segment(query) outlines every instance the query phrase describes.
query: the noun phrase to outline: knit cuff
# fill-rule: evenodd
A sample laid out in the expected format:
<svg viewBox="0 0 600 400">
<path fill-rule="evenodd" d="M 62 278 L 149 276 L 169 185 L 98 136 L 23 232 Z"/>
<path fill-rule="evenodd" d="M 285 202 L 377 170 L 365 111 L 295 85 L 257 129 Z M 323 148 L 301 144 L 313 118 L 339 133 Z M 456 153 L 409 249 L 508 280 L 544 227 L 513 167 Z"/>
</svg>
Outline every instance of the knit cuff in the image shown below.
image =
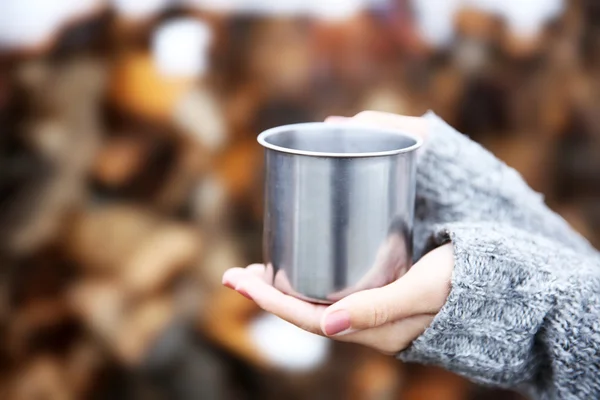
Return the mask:
<svg viewBox="0 0 600 400">
<path fill-rule="evenodd" d="M 454 223 L 437 227 L 432 245 L 439 245 L 450 240 L 453 244 L 455 259 L 451 292 L 445 304 L 428 329 L 398 356 L 404 361 L 432 364 L 444 367 L 478 382 L 497 386 L 512 387 L 532 379 L 538 362 L 534 356 L 535 337 L 554 301 L 549 289 L 552 285 L 553 279 L 551 272 L 539 267 L 548 264 L 549 250 L 554 244 L 514 229 L 495 224 L 470 224 Z"/>
</svg>

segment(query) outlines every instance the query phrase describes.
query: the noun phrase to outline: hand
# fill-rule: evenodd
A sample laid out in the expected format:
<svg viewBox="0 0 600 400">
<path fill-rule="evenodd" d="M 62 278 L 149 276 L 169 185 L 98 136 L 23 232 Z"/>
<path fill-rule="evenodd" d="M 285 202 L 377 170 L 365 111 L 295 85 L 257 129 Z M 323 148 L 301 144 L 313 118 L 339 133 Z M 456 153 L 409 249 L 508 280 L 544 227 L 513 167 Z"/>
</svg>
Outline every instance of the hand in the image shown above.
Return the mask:
<svg viewBox="0 0 600 400">
<path fill-rule="evenodd" d="M 235 290 L 254 301 L 263 309 L 309 332 L 330 337 L 336 340 L 361 344 L 387 354 L 394 354 L 404 349 L 426 329 L 445 302 L 450 290 L 451 277 L 454 265 L 454 254 L 450 243 L 427 254 L 406 273 L 396 281 L 384 287 L 357 292 L 349 295 L 330 306 L 312 304 L 282 293 L 273 286 L 273 281 L 284 282 L 286 277 L 273 275 L 273 267 L 256 264 L 243 269 L 239 268 L 230 269 L 223 275 L 223 284 Z M 422 118 L 400 116 L 376 112 L 363 112 L 352 118 L 330 117 L 326 121 L 366 125 L 399 130 L 427 138 L 427 122 Z M 286 293 L 293 293 L 291 288 Z"/>
<path fill-rule="evenodd" d="M 330 337 L 336 340 L 364 345 L 386 354 L 395 354 L 404 349 L 426 329 L 445 302 L 450 290 L 450 284 L 454 263 L 453 249 L 450 243 L 434 250 L 426 255 L 398 280 L 381 288 L 354 293 L 330 306 L 312 304 L 284 294 L 273 287 L 273 270 L 257 263 L 246 268 L 232 268 L 223 275 L 223 284 L 237 291 L 253 301 L 264 310 L 273 314 L 309 332 Z"/>
</svg>

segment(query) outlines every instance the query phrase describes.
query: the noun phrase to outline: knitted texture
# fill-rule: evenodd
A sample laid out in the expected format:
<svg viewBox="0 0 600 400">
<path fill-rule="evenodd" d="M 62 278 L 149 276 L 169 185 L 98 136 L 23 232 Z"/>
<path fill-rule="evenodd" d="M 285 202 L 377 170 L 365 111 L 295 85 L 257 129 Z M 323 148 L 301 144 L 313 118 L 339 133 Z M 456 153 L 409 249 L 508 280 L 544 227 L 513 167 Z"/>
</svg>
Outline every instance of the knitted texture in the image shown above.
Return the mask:
<svg viewBox="0 0 600 400">
<path fill-rule="evenodd" d="M 541 196 L 530 189 L 517 172 L 497 159 L 492 154 L 453 129 L 431 112 L 424 117 L 430 122 L 430 135 L 425 151 L 419 159 L 417 178 L 417 199 L 415 229 L 415 257 L 419 257 L 432 248 L 448 241 L 453 243 L 455 259 L 451 293 L 446 303 L 429 328 L 406 350 L 399 354 L 401 360 L 435 364 L 449 369 L 480 383 L 519 390 L 537 399 L 600 399 L 600 258 L 596 250 L 561 218 L 546 207 Z"/>
</svg>

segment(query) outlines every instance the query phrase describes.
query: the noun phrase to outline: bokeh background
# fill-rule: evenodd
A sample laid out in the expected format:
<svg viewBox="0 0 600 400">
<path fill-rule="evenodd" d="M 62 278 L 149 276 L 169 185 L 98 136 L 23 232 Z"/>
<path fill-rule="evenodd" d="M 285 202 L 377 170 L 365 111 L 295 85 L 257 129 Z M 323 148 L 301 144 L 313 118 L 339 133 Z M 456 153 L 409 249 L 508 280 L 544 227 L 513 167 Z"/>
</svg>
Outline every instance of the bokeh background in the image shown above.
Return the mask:
<svg viewBox="0 0 600 400">
<path fill-rule="evenodd" d="M 436 368 L 404 364 L 361 347 L 337 343 L 305 333 L 259 311 L 253 303 L 220 285 L 223 270 L 261 260 L 262 199 L 262 151 L 254 139 L 260 131 L 280 124 L 321 120 L 329 115 L 351 115 L 366 109 L 420 116 L 429 108 L 520 171 L 534 189 L 545 194 L 547 202 L 596 245 L 600 243 L 600 7 L 598 0 L 246 0 L 0 0 L 0 398 L 13 399 L 400 399 L 415 400 L 520 399 L 515 393 L 482 388 Z"/>
</svg>

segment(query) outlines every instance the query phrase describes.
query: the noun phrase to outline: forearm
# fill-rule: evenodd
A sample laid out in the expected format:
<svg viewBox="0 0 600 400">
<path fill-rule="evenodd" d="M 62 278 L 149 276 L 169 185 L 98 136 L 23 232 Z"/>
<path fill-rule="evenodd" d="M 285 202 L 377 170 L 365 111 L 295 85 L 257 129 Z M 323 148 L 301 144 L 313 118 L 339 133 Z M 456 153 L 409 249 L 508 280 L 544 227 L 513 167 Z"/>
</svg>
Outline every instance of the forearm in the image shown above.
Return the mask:
<svg viewBox="0 0 600 400">
<path fill-rule="evenodd" d="M 484 384 L 525 390 L 536 398 L 600 398 L 600 297 L 600 266 L 598 259 L 583 255 L 546 238 L 503 225 L 484 223 L 458 223 L 438 226 L 435 241 L 438 245 L 447 240 L 452 241 L 455 253 L 455 269 L 453 275 L 451 292 L 446 304 L 423 335 L 399 356 L 404 360 L 431 363 L 442 366 Z"/>
<path fill-rule="evenodd" d="M 592 254 L 595 250 L 559 216 L 550 210 L 544 203 L 542 196 L 530 189 L 520 175 L 478 144 L 455 130 L 430 111 L 425 117 L 429 124 L 430 136 L 418 165 L 415 234 L 415 255 L 418 259 L 424 250 L 423 243 L 433 232 L 432 228 L 434 224 L 459 221 L 491 221 L 509 224 L 527 232 L 547 237 L 583 253 Z"/>
</svg>

